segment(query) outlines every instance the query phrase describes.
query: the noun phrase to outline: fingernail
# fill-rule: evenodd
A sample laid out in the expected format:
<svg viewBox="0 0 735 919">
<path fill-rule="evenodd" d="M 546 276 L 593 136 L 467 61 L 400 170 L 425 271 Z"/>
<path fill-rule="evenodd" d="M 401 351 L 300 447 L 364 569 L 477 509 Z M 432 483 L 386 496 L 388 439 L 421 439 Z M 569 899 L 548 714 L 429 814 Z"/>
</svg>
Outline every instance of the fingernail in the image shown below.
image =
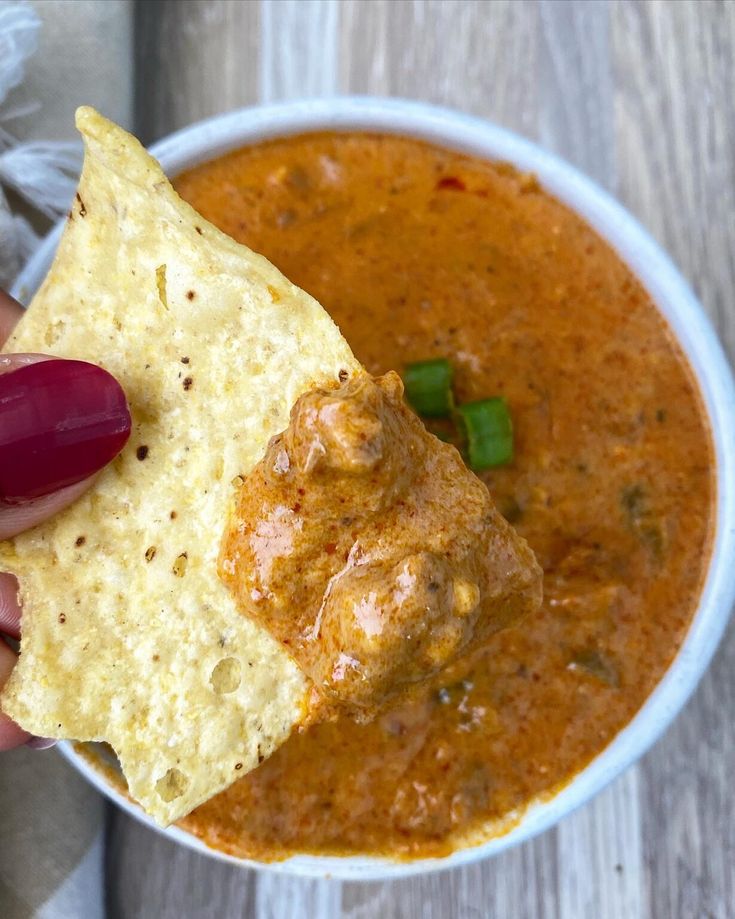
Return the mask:
<svg viewBox="0 0 735 919">
<path fill-rule="evenodd" d="M 25 742 L 25 746 L 35 750 L 42 750 L 50 748 L 56 745 L 57 740 L 49 738 L 39 737 L 34 736 Z"/>
<path fill-rule="evenodd" d="M 98 471 L 118 454 L 128 439 L 131 422 L 125 394 L 116 379 L 100 367 L 86 362 L 54 359 L 30 364 L 0 375 L 0 500 L 12 504 L 43 496 L 80 481 Z"/>
</svg>

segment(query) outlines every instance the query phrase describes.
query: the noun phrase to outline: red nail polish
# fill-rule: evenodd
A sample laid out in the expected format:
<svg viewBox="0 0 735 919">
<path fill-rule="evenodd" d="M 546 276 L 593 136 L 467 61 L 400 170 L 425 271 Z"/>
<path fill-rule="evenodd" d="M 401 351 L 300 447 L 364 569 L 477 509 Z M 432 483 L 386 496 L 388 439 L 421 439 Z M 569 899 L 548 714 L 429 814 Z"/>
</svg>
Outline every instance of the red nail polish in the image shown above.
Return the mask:
<svg viewBox="0 0 735 919">
<path fill-rule="evenodd" d="M 80 481 L 102 468 L 119 453 L 129 436 L 131 421 L 125 394 L 116 379 L 102 368 L 86 362 L 54 359 L 30 364 L 0 375 L 0 500 L 10 504 L 31 500 Z"/>
</svg>

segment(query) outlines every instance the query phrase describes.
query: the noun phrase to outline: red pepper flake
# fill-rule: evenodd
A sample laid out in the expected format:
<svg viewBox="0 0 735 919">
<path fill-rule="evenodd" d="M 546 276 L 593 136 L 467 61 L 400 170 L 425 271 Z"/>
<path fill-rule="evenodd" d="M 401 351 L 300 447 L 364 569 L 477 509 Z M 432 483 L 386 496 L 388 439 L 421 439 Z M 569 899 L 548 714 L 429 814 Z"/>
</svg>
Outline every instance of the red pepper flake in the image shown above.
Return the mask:
<svg viewBox="0 0 735 919">
<path fill-rule="evenodd" d="M 139 461 L 143 461 L 147 458 L 149 451 L 149 447 L 146 445 L 142 445 L 137 448 L 136 452 L 136 456 Z"/>
<path fill-rule="evenodd" d="M 301 509 L 301 504 L 297 501 L 292 507 L 292 511 L 295 513 L 299 513 Z"/>
<path fill-rule="evenodd" d="M 76 538 L 75 544 L 78 548 L 84 545 L 86 541 L 86 537 L 83 535 L 81 535 Z"/>
<path fill-rule="evenodd" d="M 193 384 L 193 377 L 187 376 L 183 381 L 183 389 L 186 391 L 190 390 Z"/>
<path fill-rule="evenodd" d="M 305 494 L 305 489 L 300 487 L 297 490 L 298 494 L 303 497 Z"/>
<path fill-rule="evenodd" d="M 466 190 L 466 186 L 463 180 L 455 176 L 445 176 L 438 180 L 435 186 L 437 190 L 445 190 L 462 191 Z"/>
<path fill-rule="evenodd" d="M 326 554 L 331 555 L 335 553 L 337 547 L 335 543 L 327 543 L 324 547 Z"/>
</svg>

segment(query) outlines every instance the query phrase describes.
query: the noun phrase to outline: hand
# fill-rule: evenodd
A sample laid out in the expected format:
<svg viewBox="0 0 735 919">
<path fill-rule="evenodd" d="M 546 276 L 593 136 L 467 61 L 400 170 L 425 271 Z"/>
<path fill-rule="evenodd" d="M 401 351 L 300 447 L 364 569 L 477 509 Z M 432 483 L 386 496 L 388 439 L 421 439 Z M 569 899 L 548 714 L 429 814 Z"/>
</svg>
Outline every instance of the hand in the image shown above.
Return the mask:
<svg viewBox="0 0 735 919">
<path fill-rule="evenodd" d="M 129 436 L 131 422 L 125 394 L 113 376 L 95 365 L 80 361 L 62 360 L 39 354 L 0 354 L 0 540 L 8 539 L 44 521 L 80 496 L 90 485 L 96 473 L 119 453 Z M 0 687 L 6 683 L 17 656 L 2 637 L 2 633 L 15 639 L 20 637 L 21 610 L 17 601 L 17 581 L 11 574 L 0 573 Z M 0 711 L 0 750 L 7 750 L 24 743 L 39 748 L 52 742 L 32 737 Z M 4 343 L 23 311 L 18 303 L 0 290 L 0 347 Z"/>
</svg>

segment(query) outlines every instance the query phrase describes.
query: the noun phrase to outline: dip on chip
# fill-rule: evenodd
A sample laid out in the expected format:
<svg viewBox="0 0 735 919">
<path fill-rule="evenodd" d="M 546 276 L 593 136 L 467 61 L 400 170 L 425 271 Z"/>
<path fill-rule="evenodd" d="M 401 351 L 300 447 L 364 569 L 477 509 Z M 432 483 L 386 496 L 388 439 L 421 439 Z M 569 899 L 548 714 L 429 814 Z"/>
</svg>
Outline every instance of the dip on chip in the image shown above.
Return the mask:
<svg viewBox="0 0 735 919">
<path fill-rule="evenodd" d="M 457 450 L 429 434 L 403 400 L 403 384 L 394 372 L 375 381 L 362 369 L 326 312 L 264 259 L 220 233 L 180 200 L 156 163 L 133 138 L 86 107 L 76 117 L 87 147 L 77 198 L 51 271 L 7 347 L 93 361 L 117 376 L 129 399 L 134 428 L 128 445 L 78 502 L 46 524 L 0 545 L 0 565 L 17 575 L 24 608 L 22 654 L 2 697 L 3 709 L 29 731 L 45 736 L 108 741 L 117 753 L 132 795 L 161 823 L 175 820 L 262 762 L 297 726 L 341 708 L 363 722 L 540 605 L 542 573 L 530 549 L 497 512 L 487 489 L 465 466 Z"/>
<path fill-rule="evenodd" d="M 96 362 L 118 377 L 129 400 L 134 425 L 129 444 L 84 497 L 51 521 L 0 545 L 0 567 L 17 575 L 24 612 L 21 658 L 2 696 L 2 709 L 29 731 L 43 736 L 108 741 L 117 752 L 132 795 L 161 823 L 171 822 L 255 766 L 286 738 L 303 716 L 307 679 L 270 633 L 243 616 L 216 572 L 220 538 L 234 485 L 262 456 L 270 438 L 285 428 L 292 405 L 303 392 L 359 368 L 335 325 L 315 300 L 289 282 L 269 262 L 217 231 L 178 197 L 159 167 L 135 139 L 88 107 L 76 115 L 87 149 L 79 189 L 52 269 L 5 349 L 16 352 L 43 352 Z"/>
</svg>

